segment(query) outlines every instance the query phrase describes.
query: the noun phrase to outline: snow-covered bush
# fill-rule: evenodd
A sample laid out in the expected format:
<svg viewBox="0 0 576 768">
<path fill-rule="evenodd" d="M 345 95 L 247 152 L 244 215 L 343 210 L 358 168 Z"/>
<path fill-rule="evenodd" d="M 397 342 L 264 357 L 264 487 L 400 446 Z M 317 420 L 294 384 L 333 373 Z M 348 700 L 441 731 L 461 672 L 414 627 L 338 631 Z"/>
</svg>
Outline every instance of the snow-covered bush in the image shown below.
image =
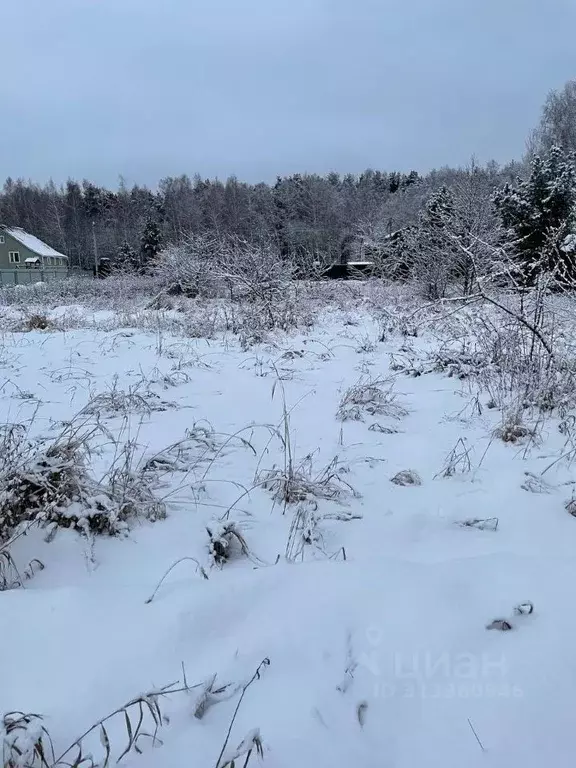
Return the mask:
<svg viewBox="0 0 576 768">
<path fill-rule="evenodd" d="M 398 403 L 398 395 L 393 388 L 393 383 L 390 379 L 362 377 L 358 382 L 347 390 L 343 395 L 336 414 L 337 419 L 341 421 L 363 421 L 366 414 L 371 416 L 382 415 L 398 420 L 407 415 L 408 411 Z"/>
<path fill-rule="evenodd" d="M 184 242 L 177 245 L 170 245 L 157 256 L 154 266 L 154 273 L 162 289 L 173 295 L 183 294 L 189 297 L 220 297 L 224 295 L 226 287 L 221 277 L 219 266 L 222 257 L 223 241 L 213 236 L 198 234 L 189 236 Z"/>
<path fill-rule="evenodd" d="M 296 466 L 289 465 L 285 468 L 277 467 L 263 471 L 259 474 L 257 480 L 259 485 L 272 493 L 274 499 L 283 504 L 295 504 L 300 502 L 309 501 L 315 503 L 320 499 L 341 502 L 356 494 L 352 487 L 341 478 L 335 461 L 318 472 L 314 470 L 311 457 L 307 457 L 302 463 Z"/>
<path fill-rule="evenodd" d="M 222 523 L 218 523 L 214 526 L 206 529 L 209 537 L 209 543 L 208 547 L 210 558 L 215 565 L 221 565 L 238 555 L 245 555 L 249 556 L 250 552 L 246 541 L 241 531 L 239 524 L 233 521 L 227 521 Z"/>
<path fill-rule="evenodd" d="M 53 766 L 55 757 L 50 735 L 43 723 L 42 717 L 36 714 L 19 712 L 8 712 L 3 715 L 2 722 L 0 726 L 0 743 L 2 747 L 3 759 L 3 768 L 32 768 L 36 766 Z"/>
<path fill-rule="evenodd" d="M 28 316 L 25 321 L 24 326 L 24 330 L 32 331 L 35 330 L 48 330 L 54 327 L 53 326 L 52 322 L 47 318 L 45 314 L 37 314 L 35 313 Z"/>
<path fill-rule="evenodd" d="M 106 391 L 93 396 L 80 413 L 80 415 L 98 415 L 111 417 L 121 415 L 125 416 L 131 413 L 149 414 L 156 411 L 165 411 L 175 406 L 171 403 L 163 400 L 148 388 L 144 380 L 125 390 L 120 389 L 118 385 L 118 377 Z"/>
<path fill-rule="evenodd" d="M 102 534 L 115 535 L 124 531 L 130 519 L 138 516 L 157 520 L 165 515 L 164 505 L 154 497 L 149 481 L 144 474 L 133 469 L 133 445 L 118 446 L 118 460 L 103 480 L 95 480 L 89 469 L 90 440 L 94 430 L 84 431 L 69 426 L 55 441 L 29 440 L 24 429 L 4 426 L 3 444 L 13 446 L 10 454 L 3 453 L 0 465 L 0 543 L 6 541 L 15 531 L 28 524 L 38 524 L 55 532 L 57 527 L 74 528 L 85 534 Z"/>
<path fill-rule="evenodd" d="M 522 423 L 522 417 L 520 413 L 512 411 L 505 418 L 500 426 L 495 429 L 494 435 L 506 443 L 516 443 L 526 438 L 535 436 L 534 430 Z"/>
<path fill-rule="evenodd" d="M 482 353 L 476 350 L 469 349 L 469 343 L 465 343 L 455 348 L 441 347 L 430 353 L 429 357 L 433 371 L 445 373 L 450 377 L 455 377 L 462 380 L 472 377 L 478 376 L 486 364 L 486 359 Z"/>
<path fill-rule="evenodd" d="M 409 469 L 407 470 L 403 470 L 399 472 L 391 478 L 391 482 L 396 485 L 403 486 L 418 486 L 422 485 L 422 481 L 418 473 L 413 470 Z"/>
</svg>

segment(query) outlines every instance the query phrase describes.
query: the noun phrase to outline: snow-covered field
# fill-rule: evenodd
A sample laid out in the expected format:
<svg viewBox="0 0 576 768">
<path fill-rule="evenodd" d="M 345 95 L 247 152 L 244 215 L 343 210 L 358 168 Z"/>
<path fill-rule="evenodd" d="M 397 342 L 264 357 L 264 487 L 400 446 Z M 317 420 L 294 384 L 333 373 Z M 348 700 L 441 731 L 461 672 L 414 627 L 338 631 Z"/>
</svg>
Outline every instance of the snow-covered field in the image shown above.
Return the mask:
<svg viewBox="0 0 576 768">
<path fill-rule="evenodd" d="M 576 682 L 574 588 L 576 581 L 576 520 L 564 508 L 573 491 L 570 463 L 558 461 L 567 440 L 560 416 L 552 416 L 538 426 L 538 435 L 507 444 L 494 435 L 503 417 L 470 382 L 435 371 L 412 377 L 390 365 L 409 356 L 422 362 L 438 343 L 429 333 L 407 338 L 394 332 L 379 342 L 380 330 L 367 314 L 333 312 L 304 334 L 278 334 L 244 351 L 233 336 L 208 341 L 131 328 L 4 332 L 0 347 L 0 424 L 24 424 L 28 439 L 53 441 L 66 429 L 88 436 L 92 479 L 104 487 L 121 464 L 166 506 L 166 520 L 130 519 L 124 536 L 82 536 L 78 531 L 32 528 L 9 547 L 21 574 L 35 558 L 24 587 L 0 591 L 0 712 L 41 713 L 58 757 L 95 723 L 137 697 L 170 685 L 179 691 L 157 700 L 163 720 L 156 739 L 135 735 L 141 706 L 147 734 L 155 733 L 154 721 L 144 703 L 120 712 L 82 740 L 82 755 L 92 752 L 94 765 L 104 765 L 109 748 L 112 762 L 134 741 L 121 764 L 143 768 L 222 767 L 244 740 L 236 766 L 259 764 L 260 738 L 267 768 L 354 766 L 385 768 L 572 765 Z M 396 484 L 390 480 L 407 469 L 418 475 L 422 484 Z M 486 628 L 497 619 L 509 620 L 511 631 Z M 58 765 L 73 765 L 78 749 L 72 749 Z M 153 595 L 168 568 L 181 559 Z"/>
</svg>

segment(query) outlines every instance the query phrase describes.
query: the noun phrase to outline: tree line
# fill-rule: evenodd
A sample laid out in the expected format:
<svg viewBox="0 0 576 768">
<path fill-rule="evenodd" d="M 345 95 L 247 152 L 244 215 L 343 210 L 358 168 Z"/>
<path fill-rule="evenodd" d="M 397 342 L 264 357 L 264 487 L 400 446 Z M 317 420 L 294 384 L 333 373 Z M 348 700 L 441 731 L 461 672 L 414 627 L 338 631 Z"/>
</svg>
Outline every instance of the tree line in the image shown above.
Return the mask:
<svg viewBox="0 0 576 768">
<path fill-rule="evenodd" d="M 566 239 L 573 229 L 574 152 L 576 148 L 576 81 L 571 81 L 561 90 L 548 95 L 539 125 L 530 137 L 526 157 L 501 167 L 493 161 L 481 166 L 472 160 L 466 168 L 441 168 L 425 174 L 369 169 L 360 174 L 295 174 L 278 178 L 274 184 L 248 184 L 232 176 L 225 181 L 185 176 L 163 178 L 154 189 L 139 185 L 128 186 L 122 178 L 115 189 L 104 188 L 87 180 L 41 185 L 25 179 L 7 179 L 0 194 L 0 222 L 28 230 L 68 255 L 71 265 L 89 270 L 94 262 L 94 251 L 116 265 L 143 270 L 165 246 L 182 246 L 192 237 L 233 238 L 254 244 L 272 245 L 283 260 L 331 262 L 339 258 L 344 242 L 361 248 L 362 255 L 384 262 L 389 276 L 405 277 L 425 268 L 430 295 L 442 295 L 448 282 L 457 277 L 468 291 L 476 263 L 486 256 L 482 251 L 505 245 L 534 272 L 553 228 L 557 236 L 547 253 L 566 254 Z M 536 216 L 539 225 L 531 228 L 530 216 Z"/>
<path fill-rule="evenodd" d="M 207 234 L 224 237 L 233 236 L 254 242 L 273 241 L 283 256 L 293 258 L 306 253 L 326 262 L 338 257 L 342 239 L 348 235 L 361 235 L 380 227 L 392 232 L 414 222 L 425 201 L 432 192 L 444 185 L 451 187 L 463 183 L 470 170 L 444 168 L 425 175 L 367 170 L 359 175 L 331 173 L 327 175 L 299 174 L 278 178 L 275 184 L 247 184 L 233 177 L 223 181 L 184 176 L 161 179 L 156 189 L 138 185 L 128 187 L 122 179 L 114 191 L 87 181 L 68 180 L 62 187 L 51 183 L 41 185 L 22 179 L 7 179 L 0 194 L 0 222 L 10 226 L 18 226 L 36 235 L 69 256 L 71 265 L 90 269 L 94 261 L 94 240 L 99 256 L 121 264 L 142 265 L 167 244 L 179 245 L 192 235 Z M 518 163 L 500 169 L 493 162 L 481 171 L 488 185 L 495 188 L 516 175 Z"/>
</svg>

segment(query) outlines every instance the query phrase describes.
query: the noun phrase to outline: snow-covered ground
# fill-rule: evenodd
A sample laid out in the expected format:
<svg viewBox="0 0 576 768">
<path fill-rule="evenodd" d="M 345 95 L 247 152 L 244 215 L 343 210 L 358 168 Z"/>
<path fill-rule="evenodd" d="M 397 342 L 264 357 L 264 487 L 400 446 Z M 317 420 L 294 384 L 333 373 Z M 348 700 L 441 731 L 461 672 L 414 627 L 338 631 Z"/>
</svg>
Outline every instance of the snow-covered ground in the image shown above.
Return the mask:
<svg viewBox="0 0 576 768">
<path fill-rule="evenodd" d="M 175 768 L 222 765 L 258 728 L 268 768 L 355 766 L 382 768 L 572 765 L 576 684 L 574 588 L 576 581 L 576 520 L 564 508 L 572 493 L 571 467 L 561 461 L 541 475 L 562 453 L 565 440 L 556 417 L 547 420 L 536 439 L 507 444 L 493 435 L 503 416 L 465 380 L 433 372 L 415 378 L 390 369 L 391 354 L 424 358 L 434 339 L 391 334 L 381 343 L 376 325 L 360 311 L 353 322 L 334 311 L 304 335 L 274 335 L 273 342 L 243 351 L 233 337 L 207 341 L 136 329 L 5 332 L 0 347 L 0 423 L 26 424 L 29 438 L 55 438 L 70 420 L 96 425 L 89 468 L 96 479 L 106 476 L 124 444 L 132 440 L 134 472 L 158 455 L 174 463 L 146 474 L 169 513 L 164 521 L 133 521 L 126 536 L 87 538 L 65 529 L 47 543 L 45 530 L 32 530 L 10 546 L 14 562 L 21 567 L 36 558 L 45 566 L 21 587 L 0 592 L 0 712 L 41 713 L 59 755 L 94 723 L 141 694 L 175 683 L 191 688 L 158 700 L 164 721 L 155 744 L 143 736 L 121 762 L 127 766 Z M 92 751 L 95 765 L 104 764 L 108 741 L 115 760 L 130 742 L 123 711 L 83 741 L 84 753 Z M 356 383 L 377 385 L 384 398 L 380 412 L 352 403 L 353 420 L 336 418 L 345 392 Z M 212 562 L 207 527 L 215 537 L 229 523 L 242 539 L 232 536 L 233 556 L 221 566 Z M 287 504 L 274 497 L 274 482 L 291 471 L 294 498 Z M 416 472 L 422 485 L 398 485 L 390 480 L 405 469 Z M 511 631 L 486 630 L 496 618 L 510 621 Z M 534 611 L 516 616 L 514 607 L 530 601 Z M 168 568 L 181 558 L 152 599 L 148 600 Z M 130 710 L 130 728 L 136 727 L 138 704 Z M 155 724 L 146 710 L 145 730 L 152 734 Z M 260 762 L 255 749 L 248 765 Z"/>
</svg>

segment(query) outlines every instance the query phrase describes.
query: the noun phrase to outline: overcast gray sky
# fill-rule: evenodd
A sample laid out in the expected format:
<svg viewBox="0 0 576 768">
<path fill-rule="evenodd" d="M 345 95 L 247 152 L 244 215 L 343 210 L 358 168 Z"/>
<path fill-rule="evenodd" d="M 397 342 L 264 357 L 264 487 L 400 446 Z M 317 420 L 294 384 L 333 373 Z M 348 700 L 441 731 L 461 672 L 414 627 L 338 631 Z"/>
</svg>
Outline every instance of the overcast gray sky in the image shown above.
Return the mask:
<svg viewBox="0 0 576 768">
<path fill-rule="evenodd" d="M 405 170 L 464 164 L 473 153 L 482 162 L 492 158 L 502 162 L 522 155 L 526 136 L 537 120 L 545 94 L 575 75 L 576 2 L 572 0 L 2 0 L 2 64 L 0 78 L 0 175 L 61 182 L 71 175 L 114 186 L 121 173 L 131 182 L 154 184 L 161 176 L 198 172 L 207 177 L 235 175 L 251 182 L 293 172 L 358 172 L 368 167 Z"/>
</svg>

